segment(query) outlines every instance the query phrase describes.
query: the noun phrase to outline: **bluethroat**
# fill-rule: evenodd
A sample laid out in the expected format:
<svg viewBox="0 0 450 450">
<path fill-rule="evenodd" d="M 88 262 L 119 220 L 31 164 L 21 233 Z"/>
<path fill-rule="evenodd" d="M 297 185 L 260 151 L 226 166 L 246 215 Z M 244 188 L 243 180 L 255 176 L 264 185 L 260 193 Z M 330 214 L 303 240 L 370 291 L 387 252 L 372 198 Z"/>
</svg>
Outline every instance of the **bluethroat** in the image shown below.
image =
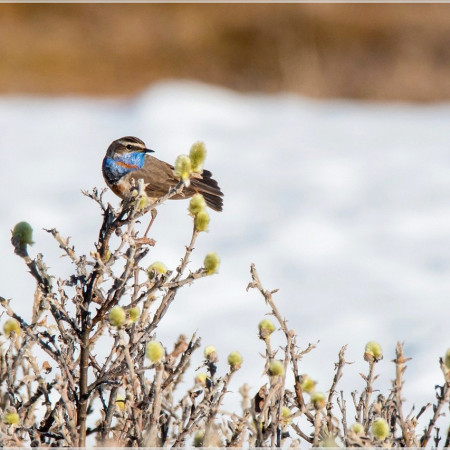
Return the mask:
<svg viewBox="0 0 450 450">
<path fill-rule="evenodd" d="M 180 180 L 174 174 L 173 166 L 150 155 L 154 151 L 147 148 L 143 141 L 133 136 L 126 136 L 112 142 L 108 148 L 102 164 L 102 170 L 105 181 L 115 194 L 124 199 L 129 196 L 132 185 L 137 186 L 138 179 L 143 179 L 146 193 L 150 200 L 153 201 L 167 193 L 171 187 L 175 186 Z M 202 194 L 207 205 L 214 210 L 222 212 L 223 200 L 223 194 L 216 180 L 212 179 L 212 173 L 204 169 L 202 173 L 191 179 L 189 186 L 184 188 L 182 193 L 174 196 L 173 199 L 189 198 L 198 193 Z"/>
</svg>

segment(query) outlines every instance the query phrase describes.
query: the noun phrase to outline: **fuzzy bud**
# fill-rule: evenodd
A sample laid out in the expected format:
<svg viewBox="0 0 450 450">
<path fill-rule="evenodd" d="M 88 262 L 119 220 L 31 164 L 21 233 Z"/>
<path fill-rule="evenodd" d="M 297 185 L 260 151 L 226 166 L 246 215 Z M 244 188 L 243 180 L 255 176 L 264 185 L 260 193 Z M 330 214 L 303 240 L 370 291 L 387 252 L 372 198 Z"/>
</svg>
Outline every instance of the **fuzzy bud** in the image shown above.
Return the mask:
<svg viewBox="0 0 450 450">
<path fill-rule="evenodd" d="M 152 279 L 159 275 L 166 274 L 167 270 L 167 268 L 164 263 L 160 262 L 161 261 L 156 261 L 149 266 L 147 270 L 150 279 Z"/>
<path fill-rule="evenodd" d="M 211 275 L 217 273 L 220 265 L 220 259 L 216 252 L 210 252 L 205 256 L 204 261 L 204 267 L 206 270 L 207 275 Z"/>
<path fill-rule="evenodd" d="M 205 386 L 206 385 L 206 381 L 208 377 L 209 376 L 205 373 L 198 373 L 195 377 L 194 381 L 195 381 L 196 384 L 201 384 L 199 385 Z"/>
<path fill-rule="evenodd" d="M 110 325 L 119 328 L 123 326 L 125 324 L 126 318 L 126 314 L 123 308 L 119 306 L 115 306 L 110 310 L 108 318 Z"/>
<path fill-rule="evenodd" d="M 206 150 L 205 146 L 203 142 L 197 142 L 192 145 L 189 156 L 191 164 L 192 171 L 196 173 L 202 173 L 203 169 L 203 165 L 206 155 Z"/>
<path fill-rule="evenodd" d="M 139 200 L 136 200 L 136 207 L 138 211 L 143 209 L 149 205 L 149 200 L 148 196 L 144 193 Z"/>
<path fill-rule="evenodd" d="M 118 394 L 115 401 L 115 405 L 119 408 L 118 409 L 123 412 L 125 409 L 125 399 L 123 396 L 119 395 Z"/>
<path fill-rule="evenodd" d="M 290 424 L 292 420 L 291 419 L 291 413 L 290 409 L 286 406 L 283 406 L 281 410 L 281 416 L 282 422 L 286 425 Z"/>
<path fill-rule="evenodd" d="M 237 370 L 240 368 L 243 361 L 242 355 L 238 352 L 236 351 L 232 351 L 228 356 L 228 365 L 229 363 L 231 369 L 233 370 Z"/>
<path fill-rule="evenodd" d="M 19 424 L 20 420 L 19 414 L 16 413 L 18 412 L 6 412 L 3 416 L 3 422 L 9 425 L 11 425 L 15 426 Z"/>
<path fill-rule="evenodd" d="M 202 194 L 196 194 L 193 195 L 190 201 L 188 211 L 189 209 L 189 213 L 195 216 L 202 211 L 204 211 L 206 207 L 206 203 L 204 198 Z"/>
<path fill-rule="evenodd" d="M 207 346 L 204 350 L 204 358 L 210 362 L 217 362 L 218 360 L 218 356 L 215 347 L 211 346 Z"/>
<path fill-rule="evenodd" d="M 210 222 L 210 218 L 208 212 L 205 210 L 201 210 L 203 211 L 198 212 L 196 216 L 195 215 L 194 223 L 196 231 L 201 232 L 203 232 L 208 231 L 208 227 Z"/>
<path fill-rule="evenodd" d="M 285 374 L 285 370 L 284 366 L 282 362 L 278 360 L 272 360 L 269 365 L 268 370 L 269 375 L 274 376 L 282 376 Z"/>
<path fill-rule="evenodd" d="M 153 363 L 160 363 L 163 358 L 164 354 L 164 349 L 160 343 L 156 341 L 151 341 L 147 344 L 146 349 L 146 357 Z"/>
<path fill-rule="evenodd" d="M 20 335 L 21 331 L 19 322 L 15 319 L 13 318 L 9 318 L 11 319 L 6 320 L 3 326 L 3 330 L 6 337 L 9 338 L 11 333 L 11 332 L 15 331 L 16 335 Z"/>
<path fill-rule="evenodd" d="M 194 447 L 203 447 L 203 443 L 205 434 L 205 431 L 203 430 L 199 430 L 195 433 L 194 437 L 193 442 Z"/>
<path fill-rule="evenodd" d="M 386 420 L 382 418 L 378 418 L 372 423 L 371 430 L 372 434 L 379 440 L 383 441 L 384 440 L 390 435 L 390 429 L 388 424 Z"/>
<path fill-rule="evenodd" d="M 33 245 L 32 236 L 33 230 L 31 226 L 28 222 L 23 221 L 16 224 L 12 232 L 12 237 L 20 246 Z"/>
<path fill-rule="evenodd" d="M 316 410 L 320 410 L 325 407 L 326 403 L 325 396 L 322 392 L 314 392 L 311 396 L 311 402 Z"/>
<path fill-rule="evenodd" d="M 356 422 L 350 427 L 351 431 L 358 435 L 362 434 L 364 432 L 364 428 L 362 424 L 358 422 Z"/>
<path fill-rule="evenodd" d="M 450 369 L 450 347 L 448 350 L 447 348 L 446 354 L 444 360 L 444 362 L 447 368 Z"/>
<path fill-rule="evenodd" d="M 300 383 L 302 390 L 303 391 L 309 394 L 311 394 L 314 390 L 317 383 L 317 382 L 311 379 L 307 374 L 303 374 L 300 378 Z"/>
<path fill-rule="evenodd" d="M 262 319 L 258 325 L 260 339 L 265 340 L 269 338 L 271 334 L 275 331 L 275 326 L 271 320 L 267 319 Z"/>
<path fill-rule="evenodd" d="M 134 308 L 130 308 L 128 311 L 130 322 L 134 323 L 139 319 L 140 315 L 140 311 L 139 307 L 132 307 Z"/>
<path fill-rule="evenodd" d="M 376 362 L 382 359 L 383 357 L 381 345 L 374 341 L 371 341 L 366 344 L 365 348 L 364 359 L 369 362 L 372 361 Z"/>
<path fill-rule="evenodd" d="M 189 180 L 191 173 L 192 175 L 191 161 L 188 155 L 179 155 L 176 160 L 175 162 L 175 166 L 174 171 L 175 175 L 179 177 L 185 182 Z"/>
</svg>

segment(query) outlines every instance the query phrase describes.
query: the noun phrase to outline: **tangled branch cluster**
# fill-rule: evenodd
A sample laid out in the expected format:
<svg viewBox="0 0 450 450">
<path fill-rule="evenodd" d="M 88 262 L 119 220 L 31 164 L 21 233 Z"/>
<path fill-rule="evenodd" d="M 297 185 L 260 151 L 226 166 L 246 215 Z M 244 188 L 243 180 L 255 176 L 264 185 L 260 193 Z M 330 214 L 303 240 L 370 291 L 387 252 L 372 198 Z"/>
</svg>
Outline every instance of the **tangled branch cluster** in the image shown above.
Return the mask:
<svg viewBox="0 0 450 450">
<path fill-rule="evenodd" d="M 103 220 L 95 250 L 89 256 L 78 255 L 74 247 L 55 229 L 48 230 L 73 265 L 73 274 L 67 278 L 54 278 L 40 253 L 34 259 L 27 254 L 32 232 L 23 223 L 14 230 L 12 241 L 16 253 L 23 259 L 36 283 L 32 318 L 29 323 L 15 312 L 10 301 L 2 299 L 1 305 L 9 318 L 5 323 L 0 358 L 0 445 L 5 446 L 84 446 L 89 442 L 102 446 L 180 447 L 193 443 L 197 446 L 257 447 L 307 444 L 311 446 L 401 447 L 426 446 L 433 437 L 435 445 L 450 446 L 450 433 L 447 429 L 442 436 L 436 422 L 450 403 L 450 355 L 440 361 L 444 384 L 438 386 L 429 421 L 424 430 L 418 430 L 419 419 L 430 405 L 405 415 L 402 396 L 403 376 L 407 363 L 401 343 L 397 344 L 395 364 L 396 371 L 391 390 L 385 395 L 373 396 L 376 364 L 382 357 L 381 348 L 374 342 L 368 343 L 364 357 L 369 365 L 367 374 L 362 376 L 366 385 L 362 393 L 352 393 L 355 418 L 348 417 L 345 396 L 336 388 L 346 365 L 345 346 L 340 351 L 333 381 L 327 395 L 315 390 L 315 382 L 300 371 L 302 357 L 316 347 L 311 344 L 303 351 L 297 346 L 295 331 L 290 329 L 273 300 L 274 292 L 264 289 L 253 264 L 249 288 L 261 292 L 275 323 L 266 318 L 259 323 L 259 337 L 265 344 L 264 367 L 268 382 L 252 394 L 248 384 L 241 387 L 242 411 L 230 413 L 221 409 L 234 373 L 242 366 L 242 356 L 236 352 L 229 353 L 229 371 L 221 375 L 217 373 L 217 354 L 213 346 L 204 349 L 203 371 L 196 376 L 194 384 L 184 392 L 178 393 L 194 352 L 201 347 L 200 338 L 180 336 L 169 352 L 156 340 L 155 331 L 181 288 L 217 271 L 218 259 L 213 253 L 206 258 L 204 266 L 192 272 L 186 268 L 200 230 L 194 219 L 192 236 L 177 268 L 170 272 L 159 262 L 147 269 L 142 267 L 143 259 L 155 243 L 137 231 L 137 220 L 160 203 L 183 190 L 182 181 L 150 207 L 142 203 L 142 186 L 137 186 L 137 193 L 117 209 L 104 203 L 101 193 L 96 190 L 86 194 L 101 206 Z M 278 328 L 285 337 L 282 348 L 272 349 L 271 336 Z M 108 352 L 103 352 L 105 339 L 109 339 Z"/>
</svg>

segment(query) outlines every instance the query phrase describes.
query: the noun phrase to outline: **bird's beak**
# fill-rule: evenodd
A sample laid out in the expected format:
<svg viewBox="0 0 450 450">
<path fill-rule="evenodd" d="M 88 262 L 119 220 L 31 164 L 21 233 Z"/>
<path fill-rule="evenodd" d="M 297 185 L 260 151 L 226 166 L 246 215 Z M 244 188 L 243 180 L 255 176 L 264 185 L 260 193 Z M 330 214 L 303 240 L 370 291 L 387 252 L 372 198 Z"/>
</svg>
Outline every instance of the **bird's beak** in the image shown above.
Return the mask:
<svg viewBox="0 0 450 450">
<path fill-rule="evenodd" d="M 150 153 L 155 152 L 155 151 L 151 149 L 146 148 L 142 151 L 145 153 Z"/>
</svg>

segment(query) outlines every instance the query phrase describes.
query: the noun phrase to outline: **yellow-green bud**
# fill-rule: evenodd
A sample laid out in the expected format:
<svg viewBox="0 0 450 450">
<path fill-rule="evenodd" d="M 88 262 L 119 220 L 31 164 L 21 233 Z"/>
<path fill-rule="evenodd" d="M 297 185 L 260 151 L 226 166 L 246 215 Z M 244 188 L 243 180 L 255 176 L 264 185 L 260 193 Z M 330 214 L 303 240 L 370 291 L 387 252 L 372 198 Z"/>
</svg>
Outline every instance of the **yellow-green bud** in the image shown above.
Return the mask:
<svg viewBox="0 0 450 450">
<path fill-rule="evenodd" d="M 238 352 L 236 351 L 232 351 L 228 356 L 228 365 L 229 363 L 231 369 L 233 370 L 237 370 L 240 368 L 243 361 L 242 355 Z"/>
<path fill-rule="evenodd" d="M 367 361 L 377 361 L 383 358 L 381 346 L 375 341 L 371 341 L 366 344 L 365 348 L 364 359 Z"/>
<path fill-rule="evenodd" d="M 363 433 L 364 432 L 364 428 L 362 424 L 358 422 L 355 422 L 351 427 L 351 431 L 358 435 Z"/>
<path fill-rule="evenodd" d="M 124 411 L 125 409 L 125 398 L 123 396 L 119 395 L 117 395 L 115 403 L 119 410 Z"/>
<path fill-rule="evenodd" d="M 195 383 L 197 383 L 203 386 L 206 384 L 206 380 L 208 376 L 206 373 L 198 373 L 195 378 Z"/>
<path fill-rule="evenodd" d="M 283 406 L 281 410 L 281 418 L 283 422 L 283 423 L 287 425 L 291 423 L 291 413 L 290 409 L 286 406 Z"/>
<path fill-rule="evenodd" d="M 210 222 L 210 218 L 208 212 L 205 210 L 201 210 L 203 211 L 199 211 L 195 217 L 194 221 L 195 229 L 199 232 L 203 232 L 208 230 L 208 227 Z"/>
<path fill-rule="evenodd" d="M 211 346 L 207 346 L 204 350 L 204 355 L 205 359 L 211 362 L 215 362 L 218 360 L 218 356 L 215 347 Z"/>
<path fill-rule="evenodd" d="M 151 362 L 156 363 L 160 363 L 164 355 L 164 349 L 160 343 L 156 341 L 151 341 L 147 344 L 146 349 L 146 356 Z"/>
<path fill-rule="evenodd" d="M 4 423 L 11 425 L 18 425 L 20 421 L 19 414 L 18 414 L 15 412 L 8 412 L 3 415 L 3 419 Z"/>
<path fill-rule="evenodd" d="M 303 374 L 300 379 L 300 383 L 302 390 L 303 391 L 309 394 L 311 394 L 314 390 L 317 383 L 317 382 L 311 379 L 307 374 Z"/>
<path fill-rule="evenodd" d="M 316 410 L 320 410 L 325 407 L 326 403 L 325 396 L 322 392 L 313 392 L 311 396 L 311 402 Z"/>
<path fill-rule="evenodd" d="M 167 268 L 164 263 L 160 262 L 161 261 L 156 261 L 149 266 L 147 270 L 149 277 L 149 278 L 153 279 L 156 275 L 166 274 L 167 270 Z"/>
<path fill-rule="evenodd" d="M 12 232 L 13 239 L 15 239 L 21 246 L 27 245 L 31 245 L 35 242 L 32 241 L 32 234 L 33 230 L 30 224 L 24 221 L 23 221 L 16 224 Z"/>
<path fill-rule="evenodd" d="M 278 360 L 272 360 L 269 365 L 268 370 L 269 375 L 274 376 L 283 376 L 285 372 L 285 370 L 284 366 L 282 362 Z"/>
<path fill-rule="evenodd" d="M 119 328 L 124 325 L 124 324 L 126 320 L 126 314 L 123 308 L 119 306 L 115 306 L 110 310 L 109 315 L 109 323 L 113 326 Z"/>
<path fill-rule="evenodd" d="M 383 440 L 387 438 L 390 434 L 390 429 L 388 424 L 386 420 L 382 418 L 378 418 L 372 423 L 371 430 L 373 435 L 379 440 Z"/>
<path fill-rule="evenodd" d="M 6 337 L 9 338 L 12 331 L 13 333 L 13 331 L 18 335 L 20 335 L 21 331 L 19 322 L 15 319 L 13 318 L 9 318 L 11 319 L 6 320 L 3 326 L 3 330 Z"/>
<path fill-rule="evenodd" d="M 144 193 L 139 200 L 140 201 L 136 200 L 137 206 L 137 210 L 141 210 L 148 206 L 149 202 L 148 196 Z"/>
<path fill-rule="evenodd" d="M 139 319 L 140 315 L 140 311 L 139 307 L 133 307 L 128 310 L 129 316 L 130 321 L 133 323 L 137 321 Z"/>
<path fill-rule="evenodd" d="M 199 212 L 204 211 L 206 207 L 206 203 L 204 198 L 202 194 L 194 194 L 190 201 L 189 206 L 189 212 L 194 216 L 196 216 Z"/>
<path fill-rule="evenodd" d="M 193 443 L 194 447 L 203 447 L 203 442 L 205 434 L 205 432 L 204 430 L 200 430 L 196 432 L 194 436 Z"/>
<path fill-rule="evenodd" d="M 259 333 L 259 337 L 264 340 L 266 340 L 275 330 L 275 326 L 271 320 L 267 319 L 262 319 L 258 325 Z"/>
<path fill-rule="evenodd" d="M 450 348 L 449 348 L 446 353 L 445 357 L 444 362 L 447 368 L 450 369 Z"/>
<path fill-rule="evenodd" d="M 205 146 L 203 142 L 197 142 L 192 145 L 189 155 L 192 169 L 193 172 L 198 173 L 202 173 L 203 169 L 203 165 L 206 155 L 206 150 Z"/>
<path fill-rule="evenodd" d="M 210 252 L 205 256 L 204 261 L 204 267 L 206 270 L 207 275 L 211 275 L 217 273 L 220 265 L 220 259 L 216 252 Z"/>
<path fill-rule="evenodd" d="M 192 172 L 191 163 L 189 156 L 185 155 L 179 155 L 176 160 L 175 163 L 175 168 L 174 172 L 176 176 L 180 177 L 183 181 L 188 181 Z"/>
</svg>

